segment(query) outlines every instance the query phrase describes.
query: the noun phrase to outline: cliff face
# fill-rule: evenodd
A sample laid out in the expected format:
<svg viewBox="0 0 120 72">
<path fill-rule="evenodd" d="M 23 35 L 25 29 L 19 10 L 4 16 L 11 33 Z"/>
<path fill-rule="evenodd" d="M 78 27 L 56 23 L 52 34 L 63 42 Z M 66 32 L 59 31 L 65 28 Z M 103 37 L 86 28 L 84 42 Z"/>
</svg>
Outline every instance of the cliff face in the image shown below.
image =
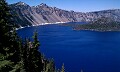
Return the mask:
<svg viewBox="0 0 120 72">
<path fill-rule="evenodd" d="M 28 5 L 27 4 L 22 2 L 17 2 L 19 3 L 12 4 L 10 5 L 11 9 L 11 13 L 16 15 L 15 17 L 15 21 L 18 26 L 25 26 L 38 25 L 44 23 L 48 23 L 63 22 L 86 22 L 96 20 L 98 18 L 102 17 L 102 16 L 106 17 L 110 17 L 112 19 L 116 21 L 119 21 L 120 23 L 120 9 L 108 10 L 99 11 L 93 12 L 81 13 L 83 12 L 77 12 L 64 10 L 54 7 L 46 6 L 48 5 L 44 4 L 43 3 L 37 6 L 32 6 L 32 7 Z"/>
</svg>

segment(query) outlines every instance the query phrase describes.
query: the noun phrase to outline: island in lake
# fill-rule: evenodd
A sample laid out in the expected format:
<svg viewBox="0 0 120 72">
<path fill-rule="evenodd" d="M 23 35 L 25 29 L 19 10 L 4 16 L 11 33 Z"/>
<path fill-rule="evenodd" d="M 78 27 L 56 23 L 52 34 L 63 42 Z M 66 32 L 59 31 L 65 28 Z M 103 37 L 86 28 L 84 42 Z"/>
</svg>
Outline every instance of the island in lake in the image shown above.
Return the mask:
<svg viewBox="0 0 120 72">
<path fill-rule="evenodd" d="M 25 0 L 27 1 L 21 0 L 0 0 L 0 72 L 120 72 L 120 4 L 119 0 L 114 1 L 112 0 L 77 0 L 42 0 L 35 1 L 31 0 Z M 8 1 L 8 5 L 6 1 Z M 61 8 L 56 8 L 59 7 Z M 110 31 L 112 32 L 107 32 Z"/>
<path fill-rule="evenodd" d="M 120 31 L 120 22 L 119 22 L 107 17 L 103 17 L 99 18 L 93 21 L 89 22 L 85 24 L 72 24 L 66 23 L 68 24 L 61 24 L 65 26 L 70 26 L 74 29 L 72 30 L 85 30 L 98 31 Z"/>
</svg>

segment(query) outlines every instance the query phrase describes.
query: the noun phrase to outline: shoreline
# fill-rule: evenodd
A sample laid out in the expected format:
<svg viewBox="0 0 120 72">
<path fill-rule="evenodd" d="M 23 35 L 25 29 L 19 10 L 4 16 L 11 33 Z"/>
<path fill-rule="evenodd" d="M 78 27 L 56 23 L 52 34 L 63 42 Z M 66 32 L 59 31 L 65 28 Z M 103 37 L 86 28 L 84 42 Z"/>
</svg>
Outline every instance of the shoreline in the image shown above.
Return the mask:
<svg viewBox="0 0 120 72">
<path fill-rule="evenodd" d="M 69 23 L 67 22 L 56 22 L 54 23 L 43 23 L 35 25 L 33 25 L 29 26 L 29 25 L 24 27 L 20 26 L 19 28 L 16 28 L 16 30 L 22 29 L 27 27 L 31 27 L 44 25 L 56 24 L 65 23 Z"/>
<path fill-rule="evenodd" d="M 103 32 L 120 32 L 120 30 L 103 30 L 91 29 L 73 29 L 71 30 L 80 31 L 90 31 Z"/>
<path fill-rule="evenodd" d="M 29 25 L 24 27 L 20 26 L 19 28 L 16 28 L 16 30 L 23 29 L 24 28 L 37 26 L 48 25 L 60 24 L 65 23 L 70 23 L 68 22 L 56 22 L 54 23 L 43 23 L 35 25 L 33 25 L 29 26 Z M 72 28 L 72 30 L 78 31 L 82 31 L 80 30 L 85 31 L 91 31 L 104 32 L 111 32 L 115 31 L 116 33 L 116 31 L 119 32 L 120 32 L 120 30 L 104 30 L 92 29 L 80 29 Z"/>
</svg>

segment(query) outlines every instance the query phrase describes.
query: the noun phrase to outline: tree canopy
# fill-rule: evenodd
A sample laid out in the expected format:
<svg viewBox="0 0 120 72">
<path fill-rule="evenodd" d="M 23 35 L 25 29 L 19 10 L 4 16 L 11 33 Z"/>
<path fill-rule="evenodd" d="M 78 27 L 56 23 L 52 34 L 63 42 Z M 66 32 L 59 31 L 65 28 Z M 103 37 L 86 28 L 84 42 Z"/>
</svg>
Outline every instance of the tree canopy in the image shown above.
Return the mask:
<svg viewBox="0 0 120 72">
<path fill-rule="evenodd" d="M 39 43 L 37 36 L 37 32 L 34 33 L 33 37 L 33 41 L 30 41 L 29 37 L 24 40 L 22 39 L 18 36 L 16 31 L 15 28 L 14 20 L 10 12 L 10 10 L 8 6 L 8 5 L 5 0 L 0 0 L 0 72 L 55 72 L 55 68 L 54 61 L 52 60 L 48 60 L 45 58 L 43 56 L 39 50 L 38 50 L 40 45 L 40 41 Z"/>
</svg>

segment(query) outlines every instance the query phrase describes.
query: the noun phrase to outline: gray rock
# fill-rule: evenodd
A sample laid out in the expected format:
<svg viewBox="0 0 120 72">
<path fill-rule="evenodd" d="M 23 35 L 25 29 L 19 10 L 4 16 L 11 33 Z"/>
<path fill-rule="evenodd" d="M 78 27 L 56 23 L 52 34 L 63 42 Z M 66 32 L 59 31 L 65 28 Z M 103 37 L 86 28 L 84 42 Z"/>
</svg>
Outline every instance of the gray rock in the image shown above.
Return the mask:
<svg viewBox="0 0 120 72">
<path fill-rule="evenodd" d="M 116 21 L 120 22 L 120 9 L 102 10 L 104 11 L 89 12 L 85 13 L 79 12 L 69 11 L 60 9 L 55 7 L 51 7 L 43 3 L 39 5 L 35 6 L 32 6 L 32 7 L 28 5 L 27 4 L 22 2 L 17 2 L 19 3 L 12 4 L 10 5 L 11 9 L 11 13 L 14 14 L 16 14 L 15 19 L 15 21 L 18 27 L 21 26 L 26 26 L 39 25 L 43 23 L 48 23 L 63 22 L 88 22 L 93 21 L 104 16 L 104 17 L 108 17 Z"/>
</svg>

